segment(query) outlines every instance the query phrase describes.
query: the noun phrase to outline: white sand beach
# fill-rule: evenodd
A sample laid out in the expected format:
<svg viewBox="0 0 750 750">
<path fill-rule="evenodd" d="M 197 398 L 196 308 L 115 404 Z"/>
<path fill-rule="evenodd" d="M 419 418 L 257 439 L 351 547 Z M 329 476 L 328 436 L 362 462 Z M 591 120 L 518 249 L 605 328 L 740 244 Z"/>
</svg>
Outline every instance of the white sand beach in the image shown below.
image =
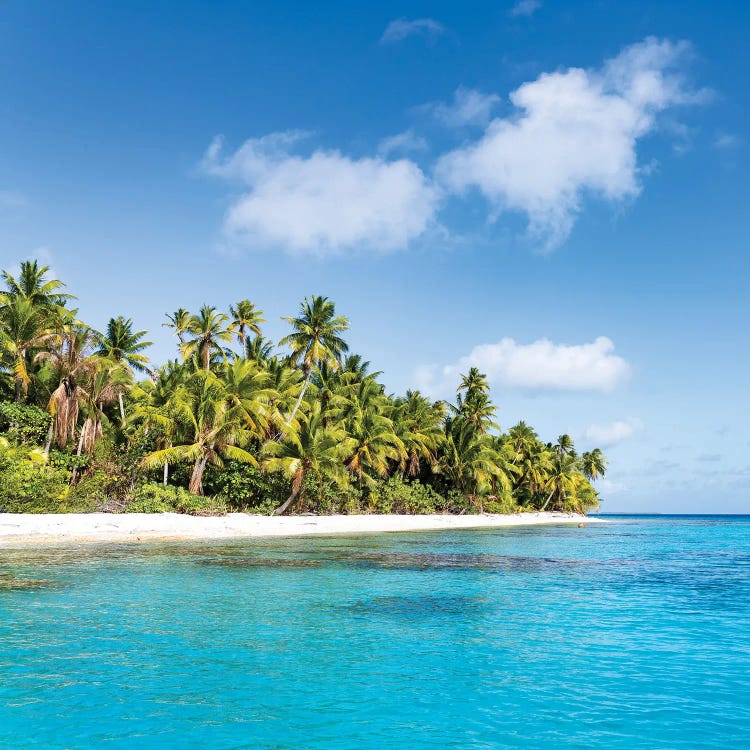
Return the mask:
<svg viewBox="0 0 750 750">
<path fill-rule="evenodd" d="M 288 516 L 275 517 L 237 513 L 213 517 L 198 517 L 171 513 L 157 514 L 0 514 L 0 547 L 50 544 L 69 542 L 131 542 L 160 540 L 236 539 L 240 538 L 423 531 L 454 529 L 480 529 L 538 525 L 603 523 L 603 519 L 556 512 L 539 512 L 508 515 L 491 514 L 475 515 L 366 515 Z"/>
</svg>

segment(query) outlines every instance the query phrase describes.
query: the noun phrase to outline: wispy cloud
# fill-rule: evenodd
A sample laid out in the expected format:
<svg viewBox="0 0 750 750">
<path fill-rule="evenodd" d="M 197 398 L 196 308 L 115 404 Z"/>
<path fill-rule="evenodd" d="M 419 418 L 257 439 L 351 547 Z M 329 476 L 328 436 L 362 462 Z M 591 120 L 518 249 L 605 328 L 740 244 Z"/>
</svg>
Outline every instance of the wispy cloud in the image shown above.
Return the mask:
<svg viewBox="0 0 750 750">
<path fill-rule="evenodd" d="M 229 241 L 249 246 L 276 247 L 292 252 L 322 255 L 339 253 L 356 248 L 366 251 L 388 251 L 402 249 L 429 227 L 437 209 L 438 193 L 417 165 L 406 159 L 389 161 L 382 157 L 351 158 L 335 150 L 316 150 L 306 155 L 294 152 L 306 135 L 295 130 L 247 140 L 238 150 L 224 157 L 222 138 L 215 139 L 207 151 L 201 166 L 207 173 L 245 186 L 246 190 L 234 199 L 225 217 L 224 232 Z"/>
<path fill-rule="evenodd" d="M 739 144 L 739 139 L 736 135 L 727 133 L 719 133 L 713 141 L 713 147 L 720 150 L 728 150 L 736 148 Z"/>
<path fill-rule="evenodd" d="M 411 129 L 386 138 L 381 141 L 378 147 L 378 153 L 383 156 L 388 156 L 393 153 L 417 152 L 426 151 L 428 148 L 428 142 L 422 137 L 416 135 Z"/>
<path fill-rule="evenodd" d="M 509 14 L 513 17 L 523 16 L 528 17 L 534 14 L 542 5 L 541 0 L 520 0 L 510 9 Z"/>
<path fill-rule="evenodd" d="M 510 98 L 516 109 L 509 117 L 492 120 L 481 138 L 442 157 L 436 170 L 444 188 L 457 193 L 476 187 L 490 203 L 496 216 L 506 210 L 525 212 L 531 231 L 549 251 L 568 237 L 586 195 L 592 194 L 614 202 L 636 197 L 641 191 L 637 158 L 637 142 L 656 127 L 656 115 L 672 107 L 705 101 L 705 93 L 689 90 L 680 71 L 691 50 L 688 44 L 650 38 L 627 48 L 599 70 L 568 69 L 542 75 L 511 93 Z"/>
<path fill-rule="evenodd" d="M 490 120 L 493 108 L 502 100 L 497 94 L 486 94 L 477 90 L 464 87 L 459 87 L 454 93 L 453 100 L 449 103 L 440 102 L 423 105 L 418 109 L 429 113 L 446 126 L 455 128 L 469 125 L 486 126 Z"/>
<path fill-rule="evenodd" d="M 510 338 L 505 338 L 495 344 L 478 345 L 468 354 L 455 363 L 443 366 L 429 365 L 418 368 L 413 379 L 416 387 L 433 396 L 448 396 L 454 391 L 460 376 L 473 366 L 479 368 L 492 384 L 531 391 L 611 391 L 628 378 L 631 369 L 628 363 L 614 352 L 614 343 L 608 337 L 599 337 L 594 342 L 575 345 L 557 344 L 545 339 L 528 344 L 521 344 Z"/>
<path fill-rule="evenodd" d="M 644 427 L 641 419 L 630 417 L 626 419 L 619 420 L 606 424 L 593 424 L 588 426 L 584 433 L 584 438 L 587 442 L 602 448 L 613 446 L 629 438 Z"/>
<path fill-rule="evenodd" d="M 415 19 L 399 18 L 389 23 L 381 37 L 380 42 L 384 44 L 402 41 L 410 36 L 417 35 L 422 35 L 433 40 L 440 36 L 445 32 L 445 28 L 442 24 L 435 20 L 430 18 L 421 18 Z"/>
</svg>

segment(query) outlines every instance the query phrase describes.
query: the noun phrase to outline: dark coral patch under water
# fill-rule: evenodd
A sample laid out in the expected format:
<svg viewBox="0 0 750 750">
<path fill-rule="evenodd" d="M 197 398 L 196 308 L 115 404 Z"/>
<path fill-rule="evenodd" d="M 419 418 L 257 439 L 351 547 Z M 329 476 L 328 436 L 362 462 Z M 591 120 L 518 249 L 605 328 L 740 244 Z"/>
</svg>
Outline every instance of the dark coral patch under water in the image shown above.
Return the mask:
<svg viewBox="0 0 750 750">
<path fill-rule="evenodd" d="M 0 573 L 0 591 L 15 591 L 44 589 L 58 587 L 55 582 L 44 579 L 29 578 L 23 577 L 18 577 L 9 573 Z"/>
</svg>

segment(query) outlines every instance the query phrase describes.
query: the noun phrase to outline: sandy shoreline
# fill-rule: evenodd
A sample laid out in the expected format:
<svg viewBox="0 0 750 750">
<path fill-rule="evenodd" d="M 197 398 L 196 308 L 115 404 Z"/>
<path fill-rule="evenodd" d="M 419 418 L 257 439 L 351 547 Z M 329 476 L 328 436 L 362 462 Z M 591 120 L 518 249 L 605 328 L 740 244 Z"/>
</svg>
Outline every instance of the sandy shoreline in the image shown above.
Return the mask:
<svg viewBox="0 0 750 750">
<path fill-rule="evenodd" d="M 0 514 L 0 547 L 51 544 L 65 542 L 132 542 L 165 539 L 179 540 L 226 539 L 316 535 L 423 531 L 454 529 L 502 528 L 520 526 L 589 523 L 603 523 L 602 519 L 584 517 L 576 514 L 541 512 L 509 515 L 354 515 L 273 517 L 238 513 L 217 517 L 197 517 L 172 513 L 158 514 Z"/>
</svg>

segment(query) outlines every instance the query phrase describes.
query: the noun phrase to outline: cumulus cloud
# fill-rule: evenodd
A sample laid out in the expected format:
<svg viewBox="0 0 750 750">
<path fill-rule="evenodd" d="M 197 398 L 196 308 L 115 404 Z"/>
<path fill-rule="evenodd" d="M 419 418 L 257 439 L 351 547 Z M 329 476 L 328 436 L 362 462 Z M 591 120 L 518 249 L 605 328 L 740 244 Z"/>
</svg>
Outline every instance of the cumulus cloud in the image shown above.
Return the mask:
<svg viewBox="0 0 750 750">
<path fill-rule="evenodd" d="M 636 149 L 639 139 L 655 129 L 657 115 L 670 107 L 704 101 L 705 93 L 690 91 L 679 71 L 689 53 L 689 44 L 651 38 L 626 48 L 598 70 L 570 69 L 544 74 L 513 91 L 509 97 L 516 111 L 507 117 L 493 119 L 480 139 L 446 154 L 438 163 L 437 173 L 442 183 L 451 191 L 462 192 L 476 187 L 492 205 L 496 215 L 506 210 L 525 212 L 531 233 L 540 238 L 547 250 L 562 242 L 571 231 L 585 195 L 592 194 L 613 202 L 636 197 L 641 189 Z"/>
<path fill-rule="evenodd" d="M 428 142 L 422 137 L 416 135 L 411 129 L 382 140 L 378 147 L 378 153 L 383 156 L 388 156 L 392 153 L 397 152 L 405 152 L 426 151 L 428 148 Z"/>
<path fill-rule="evenodd" d="M 293 153 L 306 133 L 290 131 L 247 140 L 236 152 L 223 156 L 223 139 L 216 138 L 204 156 L 202 167 L 208 173 L 243 185 L 247 189 L 230 204 L 224 223 L 224 232 L 231 242 L 252 246 L 277 247 L 293 252 L 325 255 L 356 248 L 372 251 L 389 251 L 403 248 L 429 227 L 437 209 L 438 192 L 416 164 L 406 159 L 389 161 L 382 156 L 356 159 L 335 150 L 316 150 L 307 156 Z"/>
<path fill-rule="evenodd" d="M 415 35 L 424 35 L 429 38 L 433 39 L 443 34 L 445 30 L 444 26 L 436 20 L 429 18 L 420 18 L 410 20 L 402 17 L 389 23 L 382 35 L 380 41 L 382 43 L 389 43 L 401 41 L 410 36 Z"/>
<path fill-rule="evenodd" d="M 614 343 L 608 337 L 599 337 L 594 342 L 575 345 L 557 344 L 545 339 L 528 344 L 520 344 L 511 338 L 503 338 L 499 343 L 479 345 L 456 363 L 444 366 L 425 366 L 418 368 L 414 375 L 415 386 L 433 396 L 447 396 L 454 391 L 460 376 L 473 366 L 479 368 L 493 385 L 538 391 L 550 390 L 563 391 L 611 391 L 627 379 L 631 368 L 623 358 L 614 353 Z"/>
<path fill-rule="evenodd" d="M 520 0 L 510 9 L 509 14 L 514 17 L 523 16 L 529 17 L 540 8 L 542 4 L 541 0 Z"/>
<path fill-rule="evenodd" d="M 606 424 L 593 424 L 588 426 L 584 433 L 585 440 L 590 443 L 602 448 L 606 447 L 610 447 L 625 440 L 643 428 L 642 420 L 632 417 L 623 420 L 619 420 Z"/>
</svg>

